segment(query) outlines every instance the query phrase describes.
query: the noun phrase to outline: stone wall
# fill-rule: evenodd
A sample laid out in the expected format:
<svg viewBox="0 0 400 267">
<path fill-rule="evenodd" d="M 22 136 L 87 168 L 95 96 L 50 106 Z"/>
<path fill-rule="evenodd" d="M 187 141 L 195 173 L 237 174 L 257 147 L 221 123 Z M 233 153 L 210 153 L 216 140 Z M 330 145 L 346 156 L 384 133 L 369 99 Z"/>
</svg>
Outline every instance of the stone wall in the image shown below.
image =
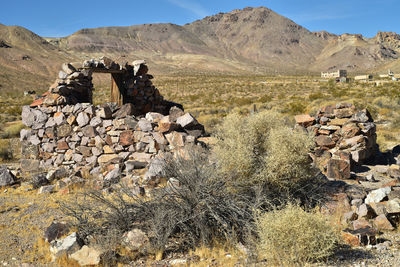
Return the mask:
<svg viewBox="0 0 400 267">
<path fill-rule="evenodd" d="M 123 66 L 105 57 L 98 59 L 87 60 L 82 63 L 64 63 L 55 82 L 52 84 L 47 92 L 32 103 L 31 107 L 43 106 L 72 105 L 79 103 L 92 103 L 93 90 L 92 75 L 94 72 L 107 73 L 114 75 L 123 99 L 123 103 L 132 103 L 135 109 L 134 115 L 143 115 L 152 111 L 161 113 L 167 115 L 170 107 L 174 105 L 169 102 L 164 100 L 159 91 L 152 83 L 153 76 L 148 73 L 148 68 L 144 60 L 136 60 L 130 64 L 126 63 Z"/>
<path fill-rule="evenodd" d="M 327 106 L 319 110 L 315 118 L 308 115 L 300 115 L 295 117 L 297 124 L 305 128 L 315 135 L 316 148 L 313 150 L 312 156 L 315 164 L 326 174 L 328 178 L 339 179 L 348 179 L 351 175 L 351 171 L 355 166 L 363 164 L 369 159 L 375 156 L 377 150 L 376 137 L 376 126 L 370 114 L 367 110 L 357 110 L 352 104 L 340 103 L 339 104 Z"/>
<path fill-rule="evenodd" d="M 151 83 L 152 76 L 147 74 L 148 68 L 143 61 L 137 61 L 123 67 L 105 57 L 99 60 L 84 61 L 81 70 L 68 63 L 63 65 L 57 80 L 50 88 L 48 92 L 36 100 L 29 106 L 24 106 L 22 112 L 22 121 L 29 128 L 21 131 L 22 154 L 21 167 L 22 171 L 29 172 L 62 168 L 74 172 L 85 169 L 96 177 L 104 178 L 101 182 L 108 185 L 116 183 L 124 176 L 132 176 L 135 170 L 149 168 L 151 172 L 146 174 L 147 182 L 153 183 L 154 169 L 150 166 L 153 161 L 164 157 L 166 153 L 174 153 L 182 151 L 186 145 L 198 144 L 198 138 L 204 135 L 204 127 L 190 114 L 184 112 L 181 105 L 171 102 L 165 101 L 158 91 Z M 93 86 L 91 79 L 92 72 L 96 71 L 112 73 L 120 70 L 121 80 L 125 104 L 120 107 L 115 103 L 106 103 L 95 107 L 91 102 Z"/>
</svg>

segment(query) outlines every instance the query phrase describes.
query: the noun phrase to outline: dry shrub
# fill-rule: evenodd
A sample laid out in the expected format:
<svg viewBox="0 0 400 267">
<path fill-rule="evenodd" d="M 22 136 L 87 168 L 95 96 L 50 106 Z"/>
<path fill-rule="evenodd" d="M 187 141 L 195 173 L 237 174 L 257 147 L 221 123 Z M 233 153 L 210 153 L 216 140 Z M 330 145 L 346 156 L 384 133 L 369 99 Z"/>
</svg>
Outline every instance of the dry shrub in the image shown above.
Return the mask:
<svg viewBox="0 0 400 267">
<path fill-rule="evenodd" d="M 257 220 L 257 229 L 260 240 L 257 245 L 258 256 L 267 260 L 269 264 L 280 266 L 292 266 L 296 265 L 303 266 L 304 264 L 323 260 L 330 256 L 335 252 L 338 242 L 338 235 L 334 228 L 330 225 L 325 216 L 317 212 L 307 212 L 297 205 L 289 204 L 286 208 L 269 212 L 259 216 Z"/>
<path fill-rule="evenodd" d="M 287 120 L 282 114 L 270 111 L 264 111 L 247 117 L 234 114 L 228 115 L 217 132 L 218 141 L 214 151 L 219 169 L 229 182 L 236 186 L 257 185 L 270 185 L 282 189 L 289 189 L 296 186 L 301 182 L 312 179 L 316 173 L 311 167 L 311 160 L 308 154 L 313 145 L 312 138 L 307 134 L 301 131 L 291 129 Z"/>
<path fill-rule="evenodd" d="M 0 161 L 3 160 L 5 161 L 10 160 L 13 158 L 13 155 L 9 139 L 0 139 Z"/>
<path fill-rule="evenodd" d="M 3 133 L 1 133 L 0 137 L 3 138 L 8 138 L 19 137 L 20 133 L 20 132 L 25 126 L 19 121 L 20 122 L 16 122 L 9 125 L 3 129 Z"/>
</svg>

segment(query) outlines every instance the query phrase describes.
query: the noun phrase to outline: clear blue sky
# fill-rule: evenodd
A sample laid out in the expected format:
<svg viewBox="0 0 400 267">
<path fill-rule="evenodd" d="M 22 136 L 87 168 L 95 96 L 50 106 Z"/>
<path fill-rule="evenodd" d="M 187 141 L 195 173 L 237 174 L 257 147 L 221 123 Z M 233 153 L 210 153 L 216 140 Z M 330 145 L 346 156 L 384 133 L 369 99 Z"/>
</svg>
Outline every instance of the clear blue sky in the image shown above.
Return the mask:
<svg viewBox="0 0 400 267">
<path fill-rule="evenodd" d="M 127 26 L 148 23 L 169 22 L 181 25 L 211 15 L 221 12 L 228 12 L 234 9 L 239 9 L 249 6 L 265 6 L 307 28 L 312 31 L 325 30 L 336 34 L 349 33 L 360 33 L 368 37 L 372 37 L 379 31 L 392 31 L 400 33 L 400 0 L 251 0 L 150 0 L 144 1 L 132 0 L 3 0 L 0 6 L 0 23 L 8 25 L 19 25 L 27 28 L 42 36 L 49 37 L 66 36 L 80 29 L 107 26 Z"/>
</svg>

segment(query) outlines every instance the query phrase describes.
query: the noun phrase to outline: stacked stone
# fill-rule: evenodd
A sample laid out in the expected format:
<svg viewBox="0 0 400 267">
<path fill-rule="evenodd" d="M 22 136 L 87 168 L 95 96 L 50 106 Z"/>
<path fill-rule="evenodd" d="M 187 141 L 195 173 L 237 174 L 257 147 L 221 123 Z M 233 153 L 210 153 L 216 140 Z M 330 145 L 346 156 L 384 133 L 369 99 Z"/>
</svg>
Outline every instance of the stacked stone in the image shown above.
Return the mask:
<svg viewBox="0 0 400 267">
<path fill-rule="evenodd" d="M 377 150 L 376 139 L 376 127 L 369 112 L 366 110 L 357 111 L 355 107 L 351 104 L 343 103 L 327 106 L 319 110 L 318 114 L 315 118 L 308 115 L 300 115 L 295 117 L 297 124 L 304 127 L 315 135 L 316 146 L 312 155 L 315 164 L 326 174 L 328 178 L 337 179 L 347 179 L 351 177 L 351 171 L 352 167 L 362 164 L 375 155 Z"/>
<path fill-rule="evenodd" d="M 119 108 L 112 104 L 106 104 L 99 106 L 94 106 L 88 103 L 79 103 L 75 105 L 40 107 L 32 108 L 28 106 L 23 106 L 22 119 L 24 124 L 30 128 L 21 131 L 21 135 L 23 160 L 21 160 L 21 167 L 24 172 L 36 171 L 40 168 L 47 169 L 63 166 L 68 169 L 75 170 L 86 166 L 94 174 L 106 173 L 104 179 L 114 181 L 119 180 L 122 172 L 130 173 L 135 169 L 145 168 L 152 159 L 165 153 L 171 153 L 179 151 L 189 144 L 196 144 L 198 139 L 204 132 L 204 127 L 191 115 L 176 107 L 172 107 L 167 116 L 155 112 L 148 113 L 144 116 L 134 116 L 135 108 L 133 104 L 127 104 Z M 111 163 L 112 167 L 108 167 Z"/>
<path fill-rule="evenodd" d="M 119 65 L 119 64 L 108 58 L 103 56 L 102 58 L 96 59 L 87 60 L 83 62 L 82 67 L 85 69 L 95 69 L 114 70 L 123 70 L 122 66 Z"/>
<path fill-rule="evenodd" d="M 92 71 L 84 69 L 78 71 L 71 63 L 65 63 L 62 65 L 62 69 L 59 73 L 58 77 L 54 83 L 44 95 L 36 100 L 31 104 L 31 107 L 34 107 L 42 105 L 50 106 L 63 105 L 71 105 L 84 102 L 88 103 L 92 103 L 92 93 L 93 89 L 92 78 Z"/>
<path fill-rule="evenodd" d="M 134 104 L 136 109 L 139 114 L 144 114 L 150 111 L 156 111 L 165 114 L 166 103 L 161 95 L 159 91 L 152 83 L 153 76 L 148 73 L 148 68 L 144 60 L 135 60 L 131 66 L 127 66 L 127 72 L 125 76 L 124 82 L 125 87 L 127 91 L 126 98 L 126 102 Z"/>
</svg>

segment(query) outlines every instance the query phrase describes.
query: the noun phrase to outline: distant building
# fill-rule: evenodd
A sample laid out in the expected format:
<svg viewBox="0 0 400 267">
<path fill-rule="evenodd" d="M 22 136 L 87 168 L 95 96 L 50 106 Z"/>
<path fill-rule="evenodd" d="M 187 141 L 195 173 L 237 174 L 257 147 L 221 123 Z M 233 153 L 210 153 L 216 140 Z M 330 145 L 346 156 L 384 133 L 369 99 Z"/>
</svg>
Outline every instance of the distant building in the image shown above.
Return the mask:
<svg viewBox="0 0 400 267">
<path fill-rule="evenodd" d="M 357 81 L 368 81 L 373 79 L 373 75 L 369 74 L 365 75 L 359 75 L 354 77 L 354 80 Z"/>
<path fill-rule="evenodd" d="M 327 79 L 336 78 L 347 77 L 347 70 L 338 70 L 334 72 L 321 72 L 321 77 L 324 78 L 329 78 Z"/>
</svg>

